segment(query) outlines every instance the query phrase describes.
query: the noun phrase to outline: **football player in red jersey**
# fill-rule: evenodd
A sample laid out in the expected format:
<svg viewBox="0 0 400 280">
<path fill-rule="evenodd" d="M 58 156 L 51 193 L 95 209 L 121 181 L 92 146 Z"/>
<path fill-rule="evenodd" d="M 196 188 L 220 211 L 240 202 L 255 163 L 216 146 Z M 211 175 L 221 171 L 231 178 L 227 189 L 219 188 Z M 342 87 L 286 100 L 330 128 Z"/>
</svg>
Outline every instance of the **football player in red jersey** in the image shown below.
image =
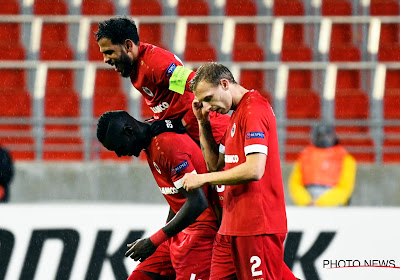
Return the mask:
<svg viewBox="0 0 400 280">
<path fill-rule="evenodd" d="M 205 63 L 198 69 L 192 81 L 192 88 L 196 98 L 193 103 L 193 109 L 200 125 L 200 142 L 209 171 L 218 171 L 224 166 L 225 170 L 203 174 L 184 174 L 183 187 L 190 192 L 206 184 L 225 185 L 222 221 L 214 245 L 210 279 L 265 279 L 296 279 L 283 260 L 284 249 L 283 244 L 287 231 L 286 212 L 279 154 L 276 120 L 271 105 L 255 90 L 247 90 L 236 82 L 228 68 L 218 63 Z M 209 111 L 227 114 L 230 110 L 234 110 L 224 138 L 219 147 L 211 133 Z"/>
<path fill-rule="evenodd" d="M 170 214 L 164 227 L 149 237 L 137 240 L 128 245 L 129 248 L 125 255 L 141 262 L 130 275 L 129 280 L 164 279 L 200 279 L 204 280 L 209 279 L 213 244 L 218 227 L 217 219 L 212 207 L 208 201 L 208 187 L 201 188 L 189 193 L 182 186 L 182 177 L 187 173 L 205 173 L 207 169 L 200 148 L 186 133 L 182 134 L 167 132 L 154 136 L 150 124 L 138 121 L 124 111 L 111 111 L 105 113 L 99 118 L 97 129 L 97 137 L 104 147 L 120 156 L 137 156 L 144 150 L 149 166 L 161 192 L 170 206 Z"/>
<path fill-rule="evenodd" d="M 198 142 L 199 138 L 199 130 L 197 120 L 193 113 L 191 105 L 195 95 L 191 92 L 189 82 L 194 77 L 195 72 L 183 66 L 182 62 L 175 54 L 151 44 L 145 43 L 140 41 L 136 25 L 134 21 L 125 17 L 117 17 L 99 23 L 99 28 L 95 35 L 102 54 L 104 58 L 104 62 L 115 67 L 115 71 L 118 71 L 122 77 L 130 78 L 133 86 L 142 94 L 147 104 L 154 113 L 153 120 L 162 120 L 169 119 L 180 122 L 180 118 L 189 135 Z M 212 112 L 210 115 L 215 139 L 219 141 L 222 137 L 229 121 L 229 117 Z M 163 121 L 157 124 L 164 127 L 168 130 Z"/>
</svg>

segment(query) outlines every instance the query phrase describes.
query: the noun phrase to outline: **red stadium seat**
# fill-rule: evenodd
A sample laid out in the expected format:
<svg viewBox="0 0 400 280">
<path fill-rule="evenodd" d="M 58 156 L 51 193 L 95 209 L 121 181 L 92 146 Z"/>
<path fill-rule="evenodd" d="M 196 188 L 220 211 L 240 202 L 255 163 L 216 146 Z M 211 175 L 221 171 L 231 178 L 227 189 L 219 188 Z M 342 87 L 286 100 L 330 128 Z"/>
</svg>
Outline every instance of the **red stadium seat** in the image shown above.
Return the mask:
<svg viewBox="0 0 400 280">
<path fill-rule="evenodd" d="M 163 29 L 161 24 L 157 23 L 139 23 L 139 35 L 140 41 L 152 44 L 162 48 L 167 49 L 163 41 L 162 35 Z M 130 14 L 136 16 L 161 16 L 163 13 L 163 9 L 162 5 L 159 0 L 139 0 L 135 1 L 131 1 L 130 10 Z"/>
<path fill-rule="evenodd" d="M 34 141 L 32 127 L 28 120 L 32 117 L 32 97 L 26 89 L 26 82 L 27 78 L 26 71 L 21 69 L 0 69 L 0 120 L 2 117 L 14 119 L 12 123 L 0 123 L 0 145 L 8 147 L 14 159 L 21 160 L 31 160 L 35 158 L 34 147 Z M 19 118 L 28 118 L 21 123 Z"/>
<path fill-rule="evenodd" d="M 385 91 L 383 103 L 384 109 L 384 119 L 388 121 L 400 123 L 400 70 L 387 70 L 386 76 Z M 384 130 L 384 136 L 383 148 L 384 146 L 383 161 L 386 162 L 400 162 L 400 125 L 385 125 Z M 395 149 L 394 152 L 385 151 L 388 149 Z"/>
<path fill-rule="evenodd" d="M 263 48 L 257 43 L 257 24 L 237 24 L 235 28 L 234 44 L 233 48 L 232 59 L 235 61 L 263 61 L 265 57 Z M 226 0 L 225 15 L 228 16 L 253 16 L 257 15 L 257 8 L 256 3 L 252 0 Z"/>
<path fill-rule="evenodd" d="M 217 55 L 216 51 L 210 43 L 209 36 L 210 29 L 208 24 L 188 24 L 187 29 L 186 45 L 185 52 L 183 57 L 185 61 L 213 61 L 217 60 Z M 209 16 L 209 7 L 206 1 L 202 1 L 180 0 L 178 4 L 177 13 L 180 16 Z"/>
<path fill-rule="evenodd" d="M 380 41 L 379 43 L 378 60 L 383 61 L 400 61 L 400 52 L 399 29 L 399 23 L 382 23 L 381 26 Z M 370 6 L 370 12 L 371 16 L 398 16 L 400 13 L 400 5 L 398 1 L 390 0 L 372 0 Z"/>
<path fill-rule="evenodd" d="M 0 46 L 1 51 L 0 56 L 0 60 L 21 60 L 25 59 L 25 50 L 21 42 L 21 31 L 20 24 L 16 23 L 7 23 L 1 22 L 0 25 L 0 39 L 1 37 Z M 0 15 L 12 15 L 20 13 L 20 6 L 18 0 L 3 0 L 0 6 Z"/>
<path fill-rule="evenodd" d="M 83 160 L 83 142 L 80 134 L 79 123 L 78 119 L 80 115 L 80 105 L 79 96 L 74 88 L 75 78 L 73 70 L 66 69 L 49 69 L 47 76 L 46 90 L 44 104 L 45 125 L 44 127 L 45 133 L 43 150 L 43 160 Z M 57 122 L 52 124 L 50 120 Z"/>
<path fill-rule="evenodd" d="M 109 0 L 105 1 L 93 0 L 83 0 L 82 2 L 81 11 L 82 15 L 115 15 L 115 8 L 113 3 Z M 89 42 L 87 55 L 87 59 L 91 61 L 103 61 L 103 56 L 100 52 L 94 33 L 98 30 L 98 23 L 94 23 L 90 25 Z"/>
<path fill-rule="evenodd" d="M 39 56 L 41 60 L 72 60 L 74 57 L 74 53 L 68 41 L 68 30 L 69 28 L 67 23 L 44 23 L 43 26 L 41 40 L 40 51 Z M 35 0 L 33 7 L 33 11 L 35 15 L 68 15 L 68 8 L 67 3 L 61 0 L 59 1 L 45 0 Z"/>
<path fill-rule="evenodd" d="M 93 99 L 93 114 L 96 119 L 101 116 L 104 112 L 112 110 L 128 110 L 128 104 L 127 95 L 123 91 L 121 87 L 121 82 L 122 78 L 120 77 L 119 73 L 112 70 L 97 70 L 95 84 L 95 89 Z M 129 160 L 129 157 L 124 157 L 118 158 L 114 152 L 110 152 L 103 148 L 101 148 L 100 153 L 100 159 L 120 160 L 124 161 Z"/>
<path fill-rule="evenodd" d="M 240 79 L 239 83 L 245 88 L 249 90 L 254 89 L 256 90 L 263 96 L 268 100 L 271 105 L 273 104 L 272 95 L 266 90 L 265 79 L 265 71 L 261 70 L 242 70 L 240 75 Z"/>
<path fill-rule="evenodd" d="M 116 9 L 115 8 L 113 1 L 109 0 L 83 0 L 82 2 L 81 11 L 82 15 L 111 15 L 115 14 Z"/>
</svg>

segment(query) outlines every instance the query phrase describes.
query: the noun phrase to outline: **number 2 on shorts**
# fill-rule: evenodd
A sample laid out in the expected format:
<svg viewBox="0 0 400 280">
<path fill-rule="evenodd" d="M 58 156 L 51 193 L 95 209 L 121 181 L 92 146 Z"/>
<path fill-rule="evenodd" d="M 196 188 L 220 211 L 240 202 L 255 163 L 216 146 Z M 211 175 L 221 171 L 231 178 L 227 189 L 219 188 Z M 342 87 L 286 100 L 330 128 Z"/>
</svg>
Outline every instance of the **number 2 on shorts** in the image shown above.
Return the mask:
<svg viewBox="0 0 400 280">
<path fill-rule="evenodd" d="M 250 263 L 252 264 L 251 268 L 252 276 L 254 277 L 263 275 L 262 274 L 262 270 L 257 270 L 257 268 L 261 265 L 261 261 L 260 257 L 256 256 L 252 256 L 250 259 Z"/>
</svg>

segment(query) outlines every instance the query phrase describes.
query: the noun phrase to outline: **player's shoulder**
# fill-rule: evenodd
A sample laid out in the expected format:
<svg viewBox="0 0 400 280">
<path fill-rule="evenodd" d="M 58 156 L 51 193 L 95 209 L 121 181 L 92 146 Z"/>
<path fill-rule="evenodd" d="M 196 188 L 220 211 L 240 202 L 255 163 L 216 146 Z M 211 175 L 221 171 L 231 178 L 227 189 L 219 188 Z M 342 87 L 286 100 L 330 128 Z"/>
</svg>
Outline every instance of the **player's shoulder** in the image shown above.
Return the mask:
<svg viewBox="0 0 400 280">
<path fill-rule="evenodd" d="M 146 43 L 140 43 L 143 48 L 143 54 L 142 59 L 149 65 L 160 65 L 160 63 L 165 64 L 165 63 L 174 62 L 176 63 L 180 61 L 179 60 L 174 54 L 158 46 Z"/>
<path fill-rule="evenodd" d="M 197 144 L 185 133 L 181 134 L 170 132 L 167 132 L 160 134 L 157 136 L 157 140 L 161 149 L 163 149 L 164 153 L 168 155 L 172 155 L 175 153 L 192 153 L 193 149 L 198 148 Z"/>
</svg>

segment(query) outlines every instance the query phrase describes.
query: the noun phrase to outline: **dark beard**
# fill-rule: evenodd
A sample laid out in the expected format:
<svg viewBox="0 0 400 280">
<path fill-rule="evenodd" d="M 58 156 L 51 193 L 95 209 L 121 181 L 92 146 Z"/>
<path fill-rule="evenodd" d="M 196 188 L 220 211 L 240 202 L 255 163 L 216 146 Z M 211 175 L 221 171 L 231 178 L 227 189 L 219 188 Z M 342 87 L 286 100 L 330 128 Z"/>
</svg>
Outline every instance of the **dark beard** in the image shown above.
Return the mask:
<svg viewBox="0 0 400 280">
<path fill-rule="evenodd" d="M 130 77 L 130 76 L 132 72 L 134 67 L 134 63 L 131 62 L 128 56 L 129 55 L 124 54 L 121 58 L 121 60 L 120 62 L 122 66 L 122 70 L 120 73 L 122 77 L 126 78 Z"/>
</svg>

